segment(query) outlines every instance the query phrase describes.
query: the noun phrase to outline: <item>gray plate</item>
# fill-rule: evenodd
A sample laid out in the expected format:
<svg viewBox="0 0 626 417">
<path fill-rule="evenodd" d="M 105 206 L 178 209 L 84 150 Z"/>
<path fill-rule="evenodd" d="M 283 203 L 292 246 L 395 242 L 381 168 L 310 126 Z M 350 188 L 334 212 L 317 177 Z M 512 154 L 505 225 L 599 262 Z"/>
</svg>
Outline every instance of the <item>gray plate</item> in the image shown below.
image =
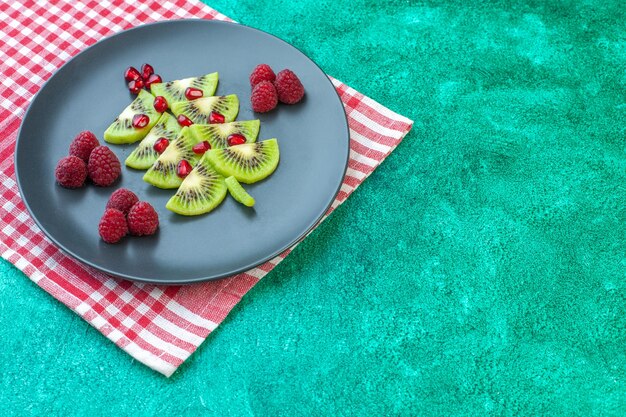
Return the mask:
<svg viewBox="0 0 626 417">
<path fill-rule="evenodd" d="M 18 137 L 15 153 L 16 175 L 22 197 L 33 218 L 46 235 L 72 257 L 112 275 L 136 281 L 174 284 L 189 283 L 221 278 L 247 270 L 276 256 L 305 236 L 324 214 L 338 192 L 346 169 L 349 150 L 349 131 L 343 106 L 331 82 L 318 66 L 297 49 L 272 35 L 242 25 L 204 20 L 180 20 L 146 25 L 123 32 L 99 42 L 78 55 L 61 68 L 41 89 L 26 112 Z M 130 65 L 138 67 L 145 62 L 150 62 L 165 81 L 219 71 L 220 79 L 217 94 L 237 94 L 241 102 L 238 120 L 261 119 L 260 140 L 278 137 L 281 154 L 280 164 L 274 174 L 264 181 L 245 187 L 257 202 L 253 209 L 242 206 L 228 196 L 222 205 L 209 214 L 188 218 L 169 212 L 164 206 L 175 190 L 160 190 L 142 181 L 143 172 L 123 167 L 122 178 L 112 187 L 102 189 L 92 185 L 76 190 L 65 189 L 55 184 L 54 171 L 57 161 L 67 154 L 70 141 L 80 130 L 91 130 L 100 138 L 108 125 L 133 98 L 124 85 L 123 70 Z M 160 230 L 150 237 L 127 237 L 120 244 L 108 245 L 99 238 L 97 226 L 110 194 L 119 187 L 127 187 L 155 206 L 160 218 Z M 259 63 L 268 63 L 276 72 L 288 67 L 298 75 L 306 89 L 305 99 L 295 106 L 281 105 L 269 114 L 254 114 L 250 106 L 249 72 Z M 122 163 L 135 145 L 109 145 Z"/>
</svg>

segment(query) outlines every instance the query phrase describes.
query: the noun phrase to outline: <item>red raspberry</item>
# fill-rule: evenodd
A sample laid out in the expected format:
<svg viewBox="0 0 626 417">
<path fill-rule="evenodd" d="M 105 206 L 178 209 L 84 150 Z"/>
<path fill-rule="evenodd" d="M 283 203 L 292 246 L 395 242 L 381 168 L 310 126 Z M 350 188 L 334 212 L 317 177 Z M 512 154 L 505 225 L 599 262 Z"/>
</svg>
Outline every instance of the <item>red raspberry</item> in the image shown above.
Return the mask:
<svg viewBox="0 0 626 417">
<path fill-rule="evenodd" d="M 267 112 L 275 108 L 278 102 L 277 92 L 273 84 L 269 81 L 261 81 L 252 89 L 251 99 L 252 109 L 256 112 L 261 112 L 259 113 Z"/>
<path fill-rule="evenodd" d="M 128 214 L 128 226 L 131 234 L 135 236 L 151 235 L 154 234 L 158 227 L 159 223 L 158 215 L 154 208 L 148 202 L 139 202 L 133 205 Z"/>
<path fill-rule="evenodd" d="M 55 176 L 58 183 L 62 186 L 68 188 L 77 188 L 82 187 L 85 182 L 87 175 L 87 167 L 84 161 L 76 156 L 67 156 L 58 161 L 55 171 Z"/>
<path fill-rule="evenodd" d="M 294 104 L 300 101 L 303 97 L 305 92 L 302 84 L 299 79 L 291 70 L 286 69 L 279 72 L 274 83 L 278 96 L 279 101 L 286 104 Z"/>
<path fill-rule="evenodd" d="M 265 64 L 258 64 L 254 69 L 249 78 L 250 80 L 251 87 L 253 87 L 262 81 L 267 81 L 274 82 L 276 76 L 274 72 L 269 65 Z"/>
<path fill-rule="evenodd" d="M 106 243 L 118 243 L 128 232 L 128 228 L 125 215 L 119 210 L 112 208 L 107 208 L 99 223 L 98 230 L 101 237 Z"/>
<path fill-rule="evenodd" d="M 113 192 L 110 197 L 107 203 L 106 208 L 114 208 L 119 210 L 127 215 L 133 205 L 138 202 L 138 198 L 135 193 L 125 188 L 120 188 Z"/>
<path fill-rule="evenodd" d="M 100 145 L 98 140 L 92 132 L 88 131 L 82 131 L 75 137 L 70 145 L 69 151 L 69 155 L 73 155 L 78 157 L 87 163 L 89 159 L 90 154 L 94 148 Z"/>
<path fill-rule="evenodd" d="M 89 159 L 88 166 L 89 177 L 96 185 L 106 187 L 113 184 L 121 174 L 121 164 L 115 154 L 106 146 L 97 146 L 92 152 Z"/>
</svg>

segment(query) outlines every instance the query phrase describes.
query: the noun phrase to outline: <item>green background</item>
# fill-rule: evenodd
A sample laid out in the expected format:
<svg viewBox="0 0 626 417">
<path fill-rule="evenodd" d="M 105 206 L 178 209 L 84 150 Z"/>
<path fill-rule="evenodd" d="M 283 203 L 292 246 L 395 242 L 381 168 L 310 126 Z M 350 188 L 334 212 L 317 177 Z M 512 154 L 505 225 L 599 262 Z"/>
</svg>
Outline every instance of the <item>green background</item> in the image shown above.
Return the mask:
<svg viewBox="0 0 626 417">
<path fill-rule="evenodd" d="M 0 262 L 0 414 L 57 415 L 281 415 L 624 415 L 626 411 L 626 364 L 625 197 L 626 28 L 623 1 L 328 1 L 214 0 L 211 5 L 236 21 L 271 32 L 300 48 L 330 74 L 416 122 L 413 130 L 380 168 L 334 214 L 246 296 L 225 321 L 170 380 L 136 362 L 6 262 Z"/>
</svg>

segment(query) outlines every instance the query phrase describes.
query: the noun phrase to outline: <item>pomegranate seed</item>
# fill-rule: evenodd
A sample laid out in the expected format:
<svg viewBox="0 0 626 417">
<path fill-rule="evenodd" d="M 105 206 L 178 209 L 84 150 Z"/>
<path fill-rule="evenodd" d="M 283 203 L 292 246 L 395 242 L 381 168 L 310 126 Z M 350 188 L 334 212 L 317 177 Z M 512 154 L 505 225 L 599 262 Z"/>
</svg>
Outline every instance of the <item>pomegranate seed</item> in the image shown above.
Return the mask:
<svg viewBox="0 0 626 417">
<path fill-rule="evenodd" d="M 191 164 L 186 160 L 182 159 L 179 163 L 177 167 L 177 175 L 182 178 L 184 178 L 189 175 L 190 171 L 191 172 L 192 168 Z"/>
<path fill-rule="evenodd" d="M 146 63 L 142 65 L 141 70 L 142 77 L 147 80 L 150 76 L 150 75 L 154 74 L 154 69 L 150 64 Z"/>
<path fill-rule="evenodd" d="M 168 146 L 169 145 L 169 141 L 167 138 L 161 137 L 154 143 L 153 148 L 157 153 L 162 154 Z"/>
<path fill-rule="evenodd" d="M 160 83 L 162 82 L 162 78 L 157 74 L 151 74 L 147 79 L 145 83 L 146 87 L 146 88 L 150 88 L 150 86 L 154 83 Z"/>
<path fill-rule="evenodd" d="M 153 105 L 154 107 L 157 112 L 162 113 L 166 111 L 168 107 L 168 104 L 166 99 L 162 96 L 157 96 L 154 101 Z"/>
<path fill-rule="evenodd" d="M 217 124 L 224 123 L 225 121 L 225 117 L 221 114 L 217 112 L 213 111 L 210 114 L 209 119 L 209 123 L 212 124 Z"/>
<path fill-rule="evenodd" d="M 177 117 L 178 124 L 184 127 L 191 126 L 193 123 L 189 118 L 182 114 Z"/>
<path fill-rule="evenodd" d="M 130 81 L 128 84 L 129 91 L 133 94 L 138 94 L 140 90 L 144 87 L 144 82 L 141 78 L 136 80 Z"/>
<path fill-rule="evenodd" d="M 211 144 L 207 141 L 203 141 L 193 146 L 192 151 L 193 149 L 193 152 L 200 155 L 211 149 Z"/>
<path fill-rule="evenodd" d="M 135 128 L 143 128 L 147 126 L 149 124 L 150 120 L 148 116 L 144 114 L 136 114 L 133 118 L 132 123 Z"/>
<path fill-rule="evenodd" d="M 141 79 L 141 75 L 137 69 L 131 66 L 126 69 L 124 73 L 124 77 L 126 81 L 133 81 Z"/>
<path fill-rule="evenodd" d="M 227 141 L 229 146 L 241 145 L 242 144 L 246 143 L 246 139 L 243 135 L 239 134 L 233 134 L 229 136 L 228 135 Z"/>
<path fill-rule="evenodd" d="M 203 97 L 203 91 L 199 89 L 191 87 L 188 87 L 185 91 L 185 96 L 188 100 L 192 100 Z"/>
</svg>

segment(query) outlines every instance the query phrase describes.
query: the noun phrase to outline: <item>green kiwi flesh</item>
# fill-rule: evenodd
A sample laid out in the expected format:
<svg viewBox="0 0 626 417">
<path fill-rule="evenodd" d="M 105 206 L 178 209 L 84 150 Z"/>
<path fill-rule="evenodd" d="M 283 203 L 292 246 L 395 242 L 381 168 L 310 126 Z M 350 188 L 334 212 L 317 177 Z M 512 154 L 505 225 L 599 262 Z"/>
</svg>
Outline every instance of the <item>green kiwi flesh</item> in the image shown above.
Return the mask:
<svg viewBox="0 0 626 417">
<path fill-rule="evenodd" d="M 171 143 L 175 140 L 180 132 L 181 128 L 175 118 L 168 113 L 163 113 L 157 122 L 146 136 L 126 159 L 125 165 L 132 168 L 142 170 L 146 170 L 152 166 L 156 161 L 160 154 L 153 148 L 156 141 L 161 138 L 165 138 Z"/>
<path fill-rule="evenodd" d="M 175 194 L 166 204 L 166 208 L 178 214 L 189 216 L 202 214 L 210 212 L 224 200 L 227 190 L 224 178 L 214 170 L 208 161 L 201 159 L 195 167 L 183 181 Z"/>
<path fill-rule="evenodd" d="M 255 201 L 253 197 L 249 195 L 246 191 L 237 180 L 234 176 L 231 176 L 227 178 L 226 177 L 225 182 L 229 192 L 234 199 L 240 203 L 248 207 L 254 207 Z"/>
<path fill-rule="evenodd" d="M 204 154 L 203 159 L 207 159 L 212 164 L 216 171 L 226 177 L 233 176 L 240 182 L 250 184 L 261 180 L 273 173 L 277 166 L 279 161 L 279 149 L 277 140 L 274 138 L 259 142 L 242 144 L 222 149 L 211 149 Z"/>
<path fill-rule="evenodd" d="M 114 144 L 122 144 L 133 143 L 144 138 L 156 123 L 160 117 L 160 113 L 155 110 L 153 104 L 154 100 L 154 96 L 148 92 L 142 89 L 136 98 L 122 112 L 105 131 L 103 137 L 106 142 Z M 135 128 L 132 123 L 133 117 L 138 114 L 144 114 L 148 116 L 150 121 L 144 128 Z"/>
<path fill-rule="evenodd" d="M 218 84 L 218 72 L 212 73 L 197 77 L 193 77 L 161 83 L 157 83 L 151 84 L 150 90 L 154 96 L 163 96 L 167 101 L 170 106 L 175 103 L 187 101 L 185 94 L 186 89 L 190 87 L 198 89 L 203 92 L 203 97 L 213 96 Z"/>
<path fill-rule="evenodd" d="M 163 153 L 157 159 L 154 163 L 146 172 L 143 177 L 144 181 L 159 188 L 167 189 L 171 189 L 179 187 L 183 180 L 177 174 L 178 163 L 184 159 L 194 166 L 201 157 L 194 153 L 192 147 L 197 143 L 189 133 L 188 127 L 184 127 L 174 142 L 170 143 Z"/>
<path fill-rule="evenodd" d="M 239 101 L 236 95 L 232 94 L 225 96 L 219 96 L 203 97 L 195 100 L 173 103 L 170 107 L 173 113 L 177 116 L 182 114 L 189 118 L 193 123 L 204 124 L 208 124 L 210 115 L 213 111 L 221 114 L 225 117 L 225 122 L 231 122 L 235 120 L 239 110 Z"/>
<path fill-rule="evenodd" d="M 260 125 L 260 120 L 251 120 L 247 121 L 238 121 L 220 124 L 194 124 L 189 127 L 191 134 L 195 136 L 198 142 L 207 141 L 210 143 L 212 149 L 220 149 L 228 147 L 228 138 L 230 135 L 237 134 L 243 135 L 246 139 L 246 143 L 250 143 L 255 142 L 258 136 Z"/>
</svg>

